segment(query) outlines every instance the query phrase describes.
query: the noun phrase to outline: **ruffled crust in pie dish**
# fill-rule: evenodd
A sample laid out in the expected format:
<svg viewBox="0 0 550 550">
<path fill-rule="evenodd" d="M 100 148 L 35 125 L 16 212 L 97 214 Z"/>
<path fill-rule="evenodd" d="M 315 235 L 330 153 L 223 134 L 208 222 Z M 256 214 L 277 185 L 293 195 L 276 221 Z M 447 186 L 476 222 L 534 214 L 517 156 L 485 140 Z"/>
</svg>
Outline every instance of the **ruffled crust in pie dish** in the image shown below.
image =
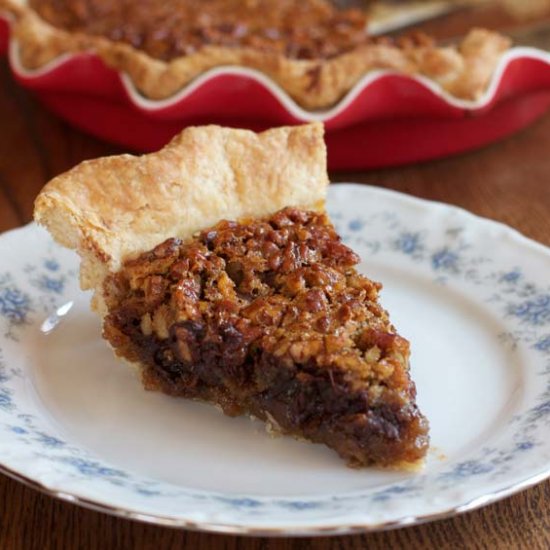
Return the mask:
<svg viewBox="0 0 550 550">
<path fill-rule="evenodd" d="M 212 43 L 193 49 L 190 53 L 172 58 L 159 58 L 127 42 L 113 40 L 104 36 L 77 31 L 69 31 L 49 23 L 23 0 L 0 0 L 0 9 L 5 9 L 15 17 L 14 34 L 17 40 L 23 65 L 30 69 L 40 68 L 62 54 L 89 51 L 94 51 L 108 66 L 128 74 L 137 88 L 145 97 L 155 100 L 165 99 L 175 94 L 201 74 L 213 68 L 223 66 L 240 66 L 259 70 L 279 84 L 298 104 L 309 110 L 326 109 L 338 102 L 366 73 L 378 69 L 392 69 L 404 74 L 425 76 L 458 98 L 474 100 L 484 92 L 501 55 L 510 47 L 510 41 L 501 35 L 481 29 L 474 29 L 458 46 L 438 47 L 426 38 L 411 38 L 398 43 L 381 39 L 367 39 L 363 44 L 355 38 L 333 54 L 311 51 L 305 58 L 288 51 L 239 44 L 227 45 Z M 269 3 L 276 0 L 262 0 Z"/>
<path fill-rule="evenodd" d="M 230 416 L 248 414 L 265 421 L 270 429 L 329 446 L 351 465 L 417 466 L 426 454 L 429 442 L 427 421 L 415 405 L 416 390 L 409 373 L 409 343 L 397 334 L 377 297 L 381 286 L 357 272 L 358 256 L 341 241 L 323 208 L 328 181 L 322 125 L 312 125 L 277 128 L 260 134 L 214 126 L 189 128 L 158 153 L 137 157 L 127 155 L 88 161 L 48 183 L 35 202 L 35 217 L 61 244 L 76 249 L 81 256 L 81 286 L 95 289 L 94 308 L 103 316 L 103 334 L 119 356 L 138 366 L 145 387 L 172 395 L 213 402 Z"/>
</svg>

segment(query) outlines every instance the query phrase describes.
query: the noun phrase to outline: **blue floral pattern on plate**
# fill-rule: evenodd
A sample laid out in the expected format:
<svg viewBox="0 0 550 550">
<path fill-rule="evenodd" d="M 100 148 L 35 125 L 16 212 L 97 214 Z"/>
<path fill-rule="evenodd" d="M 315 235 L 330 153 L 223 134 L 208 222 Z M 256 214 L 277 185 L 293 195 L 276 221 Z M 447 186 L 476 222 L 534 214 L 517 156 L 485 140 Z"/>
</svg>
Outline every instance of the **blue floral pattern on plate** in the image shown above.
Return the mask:
<svg viewBox="0 0 550 550">
<path fill-rule="evenodd" d="M 28 336 L 49 316 L 78 293 L 76 259 L 72 253 L 56 246 L 42 230 L 33 225 L 0 237 L 2 257 L 15 250 L 0 272 L 0 460 L 6 470 L 30 479 L 37 477 L 51 491 L 72 492 L 124 516 L 135 514 L 165 523 L 239 532 L 281 531 L 290 532 L 344 531 L 404 523 L 461 510 L 506 494 L 547 475 L 550 470 L 550 443 L 547 437 L 550 421 L 550 254 L 546 248 L 528 241 L 508 228 L 478 218 L 454 208 L 418 200 L 366 186 L 340 185 L 331 188 L 329 206 L 330 214 L 344 240 L 366 258 L 391 262 L 406 270 L 415 268 L 439 287 L 469 289 L 482 303 L 504 320 L 507 330 L 498 336 L 503 349 L 529 354 L 528 375 L 537 378 L 537 387 L 507 421 L 505 428 L 484 446 L 436 469 L 409 476 L 406 480 L 361 493 L 338 494 L 307 498 L 259 497 L 196 491 L 141 476 L 110 464 L 71 441 L 43 416 L 23 388 L 30 366 L 23 355 Z"/>
</svg>

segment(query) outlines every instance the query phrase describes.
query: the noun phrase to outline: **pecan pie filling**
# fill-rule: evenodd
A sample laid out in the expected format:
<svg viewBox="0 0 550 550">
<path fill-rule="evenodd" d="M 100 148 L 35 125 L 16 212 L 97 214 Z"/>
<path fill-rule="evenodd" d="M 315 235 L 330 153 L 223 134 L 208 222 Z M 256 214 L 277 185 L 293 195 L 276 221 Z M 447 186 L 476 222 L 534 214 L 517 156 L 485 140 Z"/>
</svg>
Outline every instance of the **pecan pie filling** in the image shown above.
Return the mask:
<svg viewBox="0 0 550 550">
<path fill-rule="evenodd" d="M 170 394 L 215 402 L 229 415 L 249 414 L 268 421 L 276 430 L 330 446 L 352 465 L 378 464 L 389 465 L 416 461 L 426 454 L 428 443 L 428 424 L 415 405 L 415 388 L 408 371 L 409 343 L 397 334 L 377 300 L 380 286 L 355 271 L 359 257 L 343 244 L 325 214 L 287 208 L 264 220 L 224 221 L 184 242 L 172 238 L 136 259 L 126 262 L 120 271 L 106 279 L 104 291 L 108 311 L 103 332 L 119 355 L 142 365 L 145 386 Z"/>
<path fill-rule="evenodd" d="M 103 36 L 117 42 L 125 42 L 157 59 L 170 60 L 183 55 L 188 55 L 207 45 L 231 47 L 250 47 L 262 51 L 278 53 L 294 59 L 313 59 L 330 58 L 375 40 L 366 33 L 367 17 L 363 11 L 355 9 L 337 9 L 330 2 L 323 0 L 200 0 L 142 0 L 138 2 L 127 0 L 31 0 L 30 5 L 45 20 L 54 26 L 74 32 Z"/>
</svg>

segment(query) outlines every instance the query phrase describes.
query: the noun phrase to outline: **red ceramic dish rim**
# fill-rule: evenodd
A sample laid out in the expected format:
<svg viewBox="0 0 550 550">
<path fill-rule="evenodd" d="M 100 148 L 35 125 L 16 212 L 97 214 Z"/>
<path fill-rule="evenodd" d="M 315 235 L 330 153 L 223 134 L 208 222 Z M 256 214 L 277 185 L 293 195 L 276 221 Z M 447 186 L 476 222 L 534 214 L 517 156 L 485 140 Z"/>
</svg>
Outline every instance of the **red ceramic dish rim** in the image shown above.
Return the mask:
<svg viewBox="0 0 550 550">
<path fill-rule="evenodd" d="M 225 66 L 209 70 L 195 79 L 175 94 L 163 100 L 152 100 L 145 97 L 138 91 L 128 74 L 119 71 L 117 73 L 127 98 L 134 107 L 145 113 L 152 113 L 166 109 L 184 101 L 187 97 L 198 90 L 211 79 L 224 75 L 239 76 L 256 82 L 265 88 L 284 108 L 293 118 L 303 122 L 315 121 L 330 122 L 352 108 L 355 100 L 364 90 L 382 78 L 393 75 L 418 83 L 430 94 L 452 109 L 463 111 L 477 111 L 486 108 L 497 99 L 500 86 L 507 69 L 511 63 L 519 59 L 538 60 L 550 65 L 550 53 L 530 47 L 514 47 L 504 54 L 498 63 L 487 89 L 478 100 L 462 100 L 451 95 L 434 82 L 425 77 L 408 75 L 388 70 L 374 70 L 365 75 L 337 104 L 329 109 L 320 111 L 308 111 L 300 106 L 277 84 L 269 77 L 257 70 L 235 66 Z M 26 69 L 20 59 L 17 40 L 10 38 L 8 52 L 11 68 L 16 75 L 25 80 L 37 79 L 55 71 L 81 54 L 63 54 L 38 69 Z M 5 14 L 0 14 L 0 18 L 11 19 Z"/>
</svg>

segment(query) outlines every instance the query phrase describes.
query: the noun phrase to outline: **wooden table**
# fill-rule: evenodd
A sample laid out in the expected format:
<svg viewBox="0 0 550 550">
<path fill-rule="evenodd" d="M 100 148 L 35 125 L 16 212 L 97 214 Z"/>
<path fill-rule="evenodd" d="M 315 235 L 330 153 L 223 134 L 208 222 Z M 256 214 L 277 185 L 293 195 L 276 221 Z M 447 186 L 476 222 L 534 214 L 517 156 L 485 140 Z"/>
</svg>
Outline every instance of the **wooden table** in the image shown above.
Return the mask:
<svg viewBox="0 0 550 550">
<path fill-rule="evenodd" d="M 252 539 L 178 531 L 115 518 L 56 500 L 0 475 L 0 549 L 131 549 L 159 548 L 278 550 L 304 549 L 345 550 L 364 548 L 515 548 L 550 549 L 550 481 L 487 508 L 440 522 L 389 532 L 327 539 Z M 478 152 L 416 166 L 384 170 L 369 173 L 335 174 L 332 180 L 367 182 L 426 198 L 458 205 L 478 214 L 504 222 L 546 245 L 550 245 L 550 114 L 522 133 Z M 15 85 L 4 62 L 0 62 L 0 232 L 31 221 L 33 200 L 45 181 L 85 159 L 118 152 L 116 148 L 75 131 L 46 112 L 30 96 Z"/>
</svg>

